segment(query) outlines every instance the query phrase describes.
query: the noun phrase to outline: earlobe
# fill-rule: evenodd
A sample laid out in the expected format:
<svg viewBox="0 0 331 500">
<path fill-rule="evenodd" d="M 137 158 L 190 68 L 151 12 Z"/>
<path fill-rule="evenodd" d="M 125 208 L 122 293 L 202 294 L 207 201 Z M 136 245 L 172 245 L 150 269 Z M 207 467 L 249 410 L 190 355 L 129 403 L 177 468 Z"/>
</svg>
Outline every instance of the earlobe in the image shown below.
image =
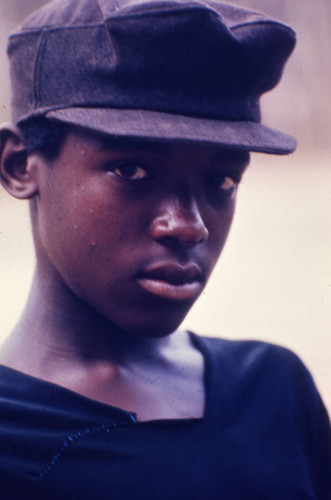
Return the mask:
<svg viewBox="0 0 331 500">
<path fill-rule="evenodd" d="M 25 141 L 18 127 L 12 124 L 6 124 L 0 127 L 0 181 L 9 194 L 19 199 L 29 199 L 33 197 L 37 194 L 37 186 L 31 168 L 29 168 L 28 156 Z"/>
</svg>

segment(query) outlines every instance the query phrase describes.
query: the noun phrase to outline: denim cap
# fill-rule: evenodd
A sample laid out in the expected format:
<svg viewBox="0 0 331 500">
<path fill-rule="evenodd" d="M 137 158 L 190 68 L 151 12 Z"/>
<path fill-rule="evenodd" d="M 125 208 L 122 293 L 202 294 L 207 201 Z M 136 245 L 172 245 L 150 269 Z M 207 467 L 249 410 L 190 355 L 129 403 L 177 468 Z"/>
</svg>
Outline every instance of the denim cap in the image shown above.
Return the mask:
<svg viewBox="0 0 331 500">
<path fill-rule="evenodd" d="M 133 1 L 129 0 L 55 0 L 34 13 L 9 38 L 8 51 L 11 67 L 13 121 L 19 124 L 33 117 L 42 116 L 83 127 L 92 131 L 121 138 L 155 141 L 175 141 L 189 143 L 215 144 L 225 147 L 277 154 L 291 153 L 296 147 L 295 138 L 261 124 L 260 96 L 276 86 L 281 77 L 284 65 L 295 45 L 295 34 L 291 28 L 265 15 L 226 3 L 206 0 Z"/>
</svg>

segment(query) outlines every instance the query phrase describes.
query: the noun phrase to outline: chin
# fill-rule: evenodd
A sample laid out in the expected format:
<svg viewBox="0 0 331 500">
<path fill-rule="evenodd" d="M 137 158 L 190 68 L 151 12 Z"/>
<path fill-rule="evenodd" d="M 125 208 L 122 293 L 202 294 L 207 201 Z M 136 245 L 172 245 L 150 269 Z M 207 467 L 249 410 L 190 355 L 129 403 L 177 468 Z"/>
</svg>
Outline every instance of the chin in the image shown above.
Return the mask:
<svg viewBox="0 0 331 500">
<path fill-rule="evenodd" d="M 174 321 L 158 322 L 152 322 L 136 323 L 133 325 L 125 325 L 124 330 L 129 334 L 145 338 L 151 338 L 159 339 L 171 334 L 176 331 L 179 326 L 182 322 L 184 317 L 179 320 Z"/>
<path fill-rule="evenodd" d="M 181 310 L 178 312 L 178 306 L 176 312 L 167 310 L 167 314 L 163 311 L 152 310 L 148 315 L 143 315 L 141 314 L 137 315 L 134 322 L 130 323 L 126 321 L 116 323 L 120 328 L 129 334 L 146 338 L 154 338 L 156 339 L 164 337 L 172 333 L 177 330 L 187 314 L 190 308 L 186 304 L 186 307 L 182 306 Z"/>
</svg>

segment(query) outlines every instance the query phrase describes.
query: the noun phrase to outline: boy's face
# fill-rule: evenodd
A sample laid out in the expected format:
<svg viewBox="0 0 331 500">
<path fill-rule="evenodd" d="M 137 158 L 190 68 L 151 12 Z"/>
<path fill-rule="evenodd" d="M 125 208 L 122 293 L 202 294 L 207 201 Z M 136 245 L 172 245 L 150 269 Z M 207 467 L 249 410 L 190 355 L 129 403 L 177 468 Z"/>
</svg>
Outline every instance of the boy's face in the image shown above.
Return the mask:
<svg viewBox="0 0 331 500">
<path fill-rule="evenodd" d="M 85 132 L 70 130 L 59 156 L 49 165 L 40 157 L 39 191 L 34 223 L 38 259 L 44 273 L 57 286 L 57 294 L 64 290 L 77 296 L 86 304 L 127 332 L 158 337 L 169 333 L 177 328 L 203 289 L 225 243 L 234 213 L 237 184 L 248 163 L 248 152 L 230 151 L 211 146 L 177 144 L 114 143 Z"/>
</svg>

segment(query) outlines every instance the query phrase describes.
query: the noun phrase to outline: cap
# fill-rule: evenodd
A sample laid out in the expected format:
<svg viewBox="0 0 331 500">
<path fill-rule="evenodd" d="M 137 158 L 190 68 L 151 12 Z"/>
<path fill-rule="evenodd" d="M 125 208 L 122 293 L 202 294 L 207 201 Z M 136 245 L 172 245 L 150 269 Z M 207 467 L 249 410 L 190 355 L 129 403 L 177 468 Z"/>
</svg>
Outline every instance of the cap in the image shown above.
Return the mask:
<svg viewBox="0 0 331 500">
<path fill-rule="evenodd" d="M 99 0 L 58 0 L 48 4 L 30 17 L 9 39 L 8 50 L 11 66 L 13 120 L 17 123 L 39 116 L 66 122 L 101 133 L 123 138 L 160 141 L 194 142 L 275 154 L 287 154 L 296 148 L 296 140 L 290 136 L 261 124 L 260 96 L 276 86 L 281 77 L 284 65 L 295 45 L 295 33 L 288 26 L 265 15 L 229 4 L 214 1 L 178 0 L 161 1 Z"/>
</svg>

